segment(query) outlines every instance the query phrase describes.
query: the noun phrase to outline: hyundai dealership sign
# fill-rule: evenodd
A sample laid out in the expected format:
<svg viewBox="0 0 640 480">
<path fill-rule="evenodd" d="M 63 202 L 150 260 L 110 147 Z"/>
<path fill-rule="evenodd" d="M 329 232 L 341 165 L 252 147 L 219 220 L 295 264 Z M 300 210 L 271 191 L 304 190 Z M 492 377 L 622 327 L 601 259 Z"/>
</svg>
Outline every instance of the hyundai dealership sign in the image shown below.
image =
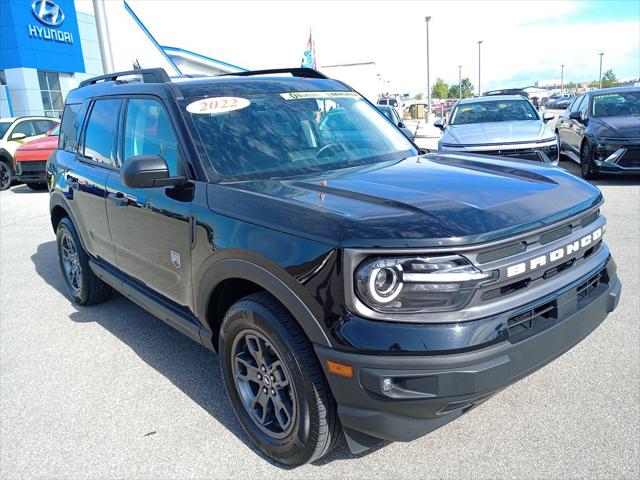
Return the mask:
<svg viewBox="0 0 640 480">
<path fill-rule="evenodd" d="M 78 24 L 73 0 L 36 0 L 31 3 L 21 0 L 0 0 L 0 18 L 9 20 L 0 23 L 0 36 L 3 40 L 0 44 L 0 69 L 24 67 L 65 72 L 85 72 L 85 67 L 79 37 Z"/>
<path fill-rule="evenodd" d="M 65 19 L 63 9 L 51 0 L 35 0 L 32 5 L 32 10 L 35 18 L 45 25 L 52 27 L 59 27 Z M 29 36 L 39 38 L 45 40 L 53 40 L 65 43 L 73 43 L 73 36 L 71 32 L 65 31 L 58 29 L 34 25 L 28 25 L 29 31 Z"/>
</svg>

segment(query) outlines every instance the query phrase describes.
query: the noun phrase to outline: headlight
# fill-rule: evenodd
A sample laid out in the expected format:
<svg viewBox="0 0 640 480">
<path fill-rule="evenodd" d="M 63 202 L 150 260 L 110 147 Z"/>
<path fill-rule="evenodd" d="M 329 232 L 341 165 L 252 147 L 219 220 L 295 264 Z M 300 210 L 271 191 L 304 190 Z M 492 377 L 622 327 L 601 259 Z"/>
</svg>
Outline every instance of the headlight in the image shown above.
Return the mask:
<svg viewBox="0 0 640 480">
<path fill-rule="evenodd" d="M 356 270 L 355 275 L 356 294 L 361 301 L 370 308 L 382 313 L 416 313 L 457 310 L 462 308 L 468 303 L 476 289 L 481 285 L 497 277 L 497 272 L 482 272 L 471 264 L 464 258 L 456 255 L 435 257 L 412 257 L 376 258 L 363 261 Z"/>
</svg>

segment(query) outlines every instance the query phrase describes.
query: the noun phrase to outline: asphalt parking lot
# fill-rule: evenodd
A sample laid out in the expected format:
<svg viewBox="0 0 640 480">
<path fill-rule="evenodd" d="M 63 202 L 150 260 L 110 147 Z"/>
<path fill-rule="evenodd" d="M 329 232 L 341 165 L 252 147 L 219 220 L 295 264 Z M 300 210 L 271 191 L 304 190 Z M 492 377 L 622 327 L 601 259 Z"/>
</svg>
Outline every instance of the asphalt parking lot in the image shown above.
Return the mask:
<svg viewBox="0 0 640 480">
<path fill-rule="evenodd" d="M 407 444 L 394 443 L 354 457 L 344 445 L 321 462 L 287 471 L 272 464 L 251 447 L 227 401 L 216 356 L 118 295 L 103 305 L 78 309 L 67 299 L 57 261 L 54 235 L 49 222 L 47 193 L 34 192 L 21 185 L 0 193 L 0 469 L 3 478 L 248 478 L 467 478 L 637 478 L 640 474 L 640 274 L 640 178 L 598 180 L 607 201 L 603 211 L 608 218 L 607 240 L 617 261 L 624 292 L 619 307 L 591 336 L 562 357 L 451 424 L 423 438 Z M 563 161 L 564 166 L 577 173 L 577 166 Z"/>
</svg>

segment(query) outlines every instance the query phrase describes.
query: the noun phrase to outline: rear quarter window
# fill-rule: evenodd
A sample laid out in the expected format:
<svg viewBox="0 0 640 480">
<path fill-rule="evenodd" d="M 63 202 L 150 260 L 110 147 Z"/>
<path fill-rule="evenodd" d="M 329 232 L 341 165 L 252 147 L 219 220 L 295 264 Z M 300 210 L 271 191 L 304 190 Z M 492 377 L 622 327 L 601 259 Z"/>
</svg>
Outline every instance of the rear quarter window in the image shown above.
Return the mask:
<svg viewBox="0 0 640 480">
<path fill-rule="evenodd" d="M 79 136 L 86 110 L 86 104 L 67 104 L 64 109 L 59 136 L 59 148 L 66 151 L 74 153 L 78 151 Z"/>
</svg>

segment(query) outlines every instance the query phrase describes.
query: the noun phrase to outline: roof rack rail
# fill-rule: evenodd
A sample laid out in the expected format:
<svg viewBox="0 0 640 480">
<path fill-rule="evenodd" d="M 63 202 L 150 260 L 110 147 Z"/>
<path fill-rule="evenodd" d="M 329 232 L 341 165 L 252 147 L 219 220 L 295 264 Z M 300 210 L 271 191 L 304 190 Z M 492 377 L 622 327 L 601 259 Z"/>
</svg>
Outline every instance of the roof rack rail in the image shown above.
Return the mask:
<svg viewBox="0 0 640 480">
<path fill-rule="evenodd" d="M 220 76 L 252 76 L 285 73 L 289 73 L 295 77 L 308 78 L 326 79 L 330 78 L 315 69 L 300 67 L 296 67 L 294 68 L 285 68 L 261 70 L 245 71 L 221 74 Z"/>
<path fill-rule="evenodd" d="M 171 81 L 171 79 L 163 68 L 148 68 L 146 69 L 141 69 L 118 72 L 95 77 L 80 82 L 79 87 L 83 87 L 88 85 L 95 84 L 101 81 L 116 81 L 119 77 L 135 75 L 141 75 L 143 83 L 167 83 Z"/>
</svg>

